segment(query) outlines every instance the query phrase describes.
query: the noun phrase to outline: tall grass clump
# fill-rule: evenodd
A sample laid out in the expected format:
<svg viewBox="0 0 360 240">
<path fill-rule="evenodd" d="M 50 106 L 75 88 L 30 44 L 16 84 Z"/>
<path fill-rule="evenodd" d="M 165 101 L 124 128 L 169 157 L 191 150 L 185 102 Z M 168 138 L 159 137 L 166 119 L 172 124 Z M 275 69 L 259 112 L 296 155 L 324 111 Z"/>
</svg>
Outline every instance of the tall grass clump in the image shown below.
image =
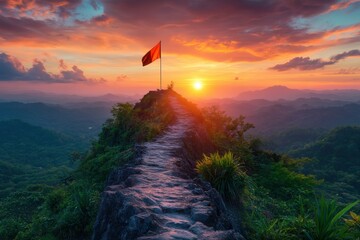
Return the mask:
<svg viewBox="0 0 360 240">
<path fill-rule="evenodd" d="M 240 191 L 245 175 L 240 169 L 233 155 L 230 151 L 221 156 L 219 153 L 211 154 L 208 156 L 204 155 L 203 159 L 198 162 L 196 166 L 197 172 L 206 180 L 210 182 L 213 187 L 219 191 L 219 193 L 227 199 L 233 199 L 239 196 Z"/>
<path fill-rule="evenodd" d="M 315 209 L 315 213 L 314 217 L 315 227 L 311 233 L 306 233 L 308 239 L 313 240 L 330 240 L 345 239 L 349 239 L 349 234 L 348 230 L 344 224 L 341 224 L 340 219 L 355 206 L 360 203 L 360 200 L 354 202 L 347 205 L 341 209 L 340 208 L 335 200 L 327 200 L 322 196 L 317 202 Z"/>
</svg>

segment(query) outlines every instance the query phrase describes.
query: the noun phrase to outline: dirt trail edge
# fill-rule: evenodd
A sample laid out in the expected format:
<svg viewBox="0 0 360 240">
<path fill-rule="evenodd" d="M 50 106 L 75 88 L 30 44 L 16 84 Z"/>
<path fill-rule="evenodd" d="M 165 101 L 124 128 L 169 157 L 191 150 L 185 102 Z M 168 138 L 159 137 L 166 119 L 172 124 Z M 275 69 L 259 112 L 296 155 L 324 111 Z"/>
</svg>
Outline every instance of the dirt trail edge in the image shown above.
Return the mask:
<svg viewBox="0 0 360 240">
<path fill-rule="evenodd" d="M 137 239 L 141 240 L 150 239 L 162 239 L 166 240 L 173 239 L 244 239 L 241 235 L 232 229 L 231 225 L 224 217 L 224 206 L 217 192 L 208 185 L 203 183 L 197 179 L 186 178 L 178 166 L 182 159 L 176 156 L 183 145 L 183 140 L 187 131 L 193 127 L 194 120 L 185 110 L 176 97 L 170 97 L 171 104 L 177 116 L 177 121 L 162 135 L 153 141 L 142 144 L 143 152 L 138 160 L 138 164 L 128 165 L 113 172 L 108 181 L 108 185 L 104 191 L 94 229 L 93 240 Z"/>
</svg>

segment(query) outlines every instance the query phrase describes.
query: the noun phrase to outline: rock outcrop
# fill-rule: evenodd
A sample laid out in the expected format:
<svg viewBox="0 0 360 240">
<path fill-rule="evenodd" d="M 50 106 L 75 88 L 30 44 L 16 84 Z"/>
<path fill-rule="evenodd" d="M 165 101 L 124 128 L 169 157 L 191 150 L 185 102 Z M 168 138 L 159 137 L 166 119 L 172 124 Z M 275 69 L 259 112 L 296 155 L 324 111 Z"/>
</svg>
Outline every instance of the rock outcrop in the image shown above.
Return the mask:
<svg viewBox="0 0 360 240">
<path fill-rule="evenodd" d="M 204 136 L 201 127 L 196 127 L 195 120 L 185 109 L 175 95 L 170 97 L 171 104 L 176 114 L 177 120 L 164 134 L 153 141 L 145 143 L 139 147 L 140 155 L 135 161 L 113 172 L 108 180 L 108 185 L 104 191 L 94 229 L 93 240 L 137 239 L 141 240 L 152 239 L 243 239 L 240 233 L 234 231 L 229 220 L 227 219 L 225 206 L 219 194 L 207 183 L 196 177 L 194 171 L 195 159 L 204 152 L 209 151 L 209 147 L 204 140 Z"/>
</svg>

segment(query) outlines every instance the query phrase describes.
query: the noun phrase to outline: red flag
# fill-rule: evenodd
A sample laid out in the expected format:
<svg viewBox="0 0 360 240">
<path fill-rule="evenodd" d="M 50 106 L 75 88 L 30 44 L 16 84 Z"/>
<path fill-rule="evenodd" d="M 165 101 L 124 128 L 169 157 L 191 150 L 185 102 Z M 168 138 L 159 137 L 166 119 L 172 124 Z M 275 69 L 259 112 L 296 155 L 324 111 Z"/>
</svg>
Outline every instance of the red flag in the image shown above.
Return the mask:
<svg viewBox="0 0 360 240">
<path fill-rule="evenodd" d="M 151 63 L 156 60 L 156 59 L 161 58 L 161 41 L 156 45 L 148 52 L 143 56 L 142 60 L 143 66 L 145 66 Z"/>
</svg>

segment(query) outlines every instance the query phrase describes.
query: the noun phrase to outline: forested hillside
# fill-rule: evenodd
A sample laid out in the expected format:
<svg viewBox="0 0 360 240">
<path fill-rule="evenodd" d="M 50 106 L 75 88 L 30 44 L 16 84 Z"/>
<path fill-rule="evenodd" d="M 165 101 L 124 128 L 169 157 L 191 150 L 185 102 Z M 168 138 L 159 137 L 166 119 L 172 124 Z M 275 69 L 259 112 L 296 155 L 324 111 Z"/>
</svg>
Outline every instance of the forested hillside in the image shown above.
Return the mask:
<svg viewBox="0 0 360 240">
<path fill-rule="evenodd" d="M 61 179 L 66 178 L 74 166 L 70 161 L 71 153 L 75 151 L 84 151 L 88 146 L 88 142 L 81 140 L 81 138 L 77 138 L 28 124 L 19 120 L 11 120 L 7 121 L 0 121 L 0 198 L 8 196 L 11 193 L 24 190 L 35 184 L 46 184 L 50 185 L 57 184 Z"/>
<path fill-rule="evenodd" d="M 13 237 L 8 237 L 7 233 L 11 235 L 13 231 L 17 231 L 24 226 L 23 223 L 31 220 L 32 215 L 45 200 L 46 196 L 51 190 L 55 186 L 69 178 L 70 174 L 76 165 L 70 161 L 72 153 L 84 151 L 89 146 L 89 142 L 78 136 L 78 138 L 29 124 L 19 120 L 8 120 L 6 121 L 0 121 L 0 216 L 2 227 L 0 233 L 1 239 L 13 239 Z"/>
<path fill-rule="evenodd" d="M 79 149 L 83 149 L 88 144 L 84 141 L 82 141 L 75 137 L 59 133 L 23 122 L 19 120 L 11 120 L 7 121 L 0 121 L 0 152 L 1 160 L 16 164 L 30 165 L 36 167 L 44 167 L 64 165 L 68 165 L 69 152 Z"/>
<path fill-rule="evenodd" d="M 104 122 L 110 115 L 111 105 L 99 106 L 95 104 L 92 108 L 90 104 L 88 104 L 84 107 L 80 106 L 72 108 L 68 108 L 58 105 L 38 103 L 1 102 L 0 105 L 0 121 L 5 120 L 18 119 L 28 123 L 71 135 L 79 136 L 88 139 L 96 137 L 101 129 L 101 127 Z"/>
<path fill-rule="evenodd" d="M 325 129 L 329 130 L 339 126 L 356 125 L 360 125 L 360 105 L 355 103 L 351 104 L 347 104 L 342 106 L 326 107 L 313 107 L 309 106 L 303 109 L 299 109 L 281 104 L 270 106 L 265 108 L 253 115 L 248 117 L 249 120 L 257 126 L 257 132 L 264 134 L 269 134 L 293 128 L 312 128 Z"/>
<path fill-rule="evenodd" d="M 332 100 L 316 98 L 301 98 L 294 100 L 282 100 L 272 101 L 261 99 L 246 101 L 237 101 L 233 99 L 228 99 L 208 101 L 201 102 L 201 106 L 207 106 L 216 105 L 232 117 L 236 117 L 240 115 L 245 116 L 247 120 L 255 125 L 255 128 L 250 131 L 253 134 L 262 138 L 277 136 L 282 133 L 298 129 L 310 129 L 325 132 L 339 126 L 360 125 L 360 106 L 359 102 L 353 102 L 337 100 Z"/>
<path fill-rule="evenodd" d="M 346 202 L 360 199 L 360 127 L 340 127 L 333 130 L 323 136 L 318 140 L 299 149 L 291 151 L 290 154 L 295 157 L 309 157 L 314 159 L 304 166 L 304 172 L 316 175 L 320 179 L 324 179 L 323 189 L 326 190 L 327 195 L 339 197 L 342 202 Z"/>
</svg>

